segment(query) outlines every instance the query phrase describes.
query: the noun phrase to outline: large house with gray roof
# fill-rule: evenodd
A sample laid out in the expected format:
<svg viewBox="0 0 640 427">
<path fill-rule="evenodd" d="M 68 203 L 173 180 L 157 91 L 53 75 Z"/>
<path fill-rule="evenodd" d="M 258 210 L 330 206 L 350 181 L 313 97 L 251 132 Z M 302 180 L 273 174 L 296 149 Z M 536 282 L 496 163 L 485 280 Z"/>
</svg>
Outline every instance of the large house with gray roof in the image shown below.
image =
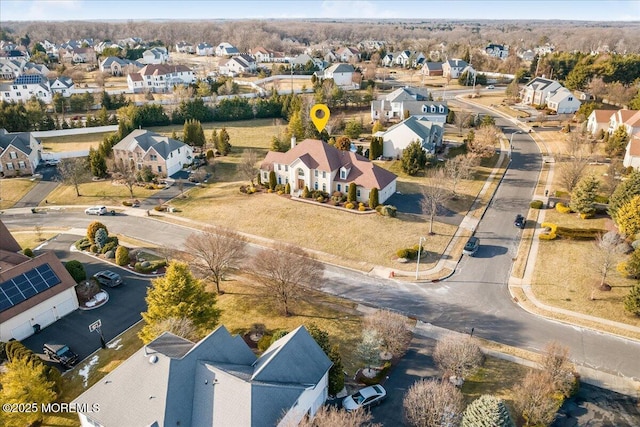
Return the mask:
<svg viewBox="0 0 640 427">
<path fill-rule="evenodd" d="M 337 63 L 329 67 L 322 71 L 318 71 L 314 73 L 318 78 L 323 79 L 332 79 L 337 86 L 354 88 L 353 76 L 355 72 L 354 67 L 350 64 L 341 63 Z"/>
<path fill-rule="evenodd" d="M 442 144 L 443 132 L 443 123 L 439 123 L 431 121 L 424 117 L 411 116 L 405 120 L 393 126 L 384 132 L 375 135 L 383 137 L 383 157 L 396 158 L 402 155 L 403 150 L 414 141 L 419 141 L 424 151 L 433 155 Z"/>
<path fill-rule="evenodd" d="M 30 132 L 23 132 L 9 133 L 4 129 L 0 129 L 0 176 L 8 177 L 22 175 L 32 175 L 41 159 L 42 145 Z"/>
<path fill-rule="evenodd" d="M 406 86 L 398 89 L 378 99 L 371 102 L 371 116 L 372 120 L 404 120 L 405 114 L 418 117 L 424 117 L 434 122 L 445 123 L 448 112 L 447 101 L 432 101 L 429 91 L 426 89 Z"/>
<path fill-rule="evenodd" d="M 124 138 L 113 147 L 114 158 L 116 162 L 131 163 L 138 171 L 146 166 L 150 167 L 153 173 L 163 176 L 170 176 L 181 170 L 186 165 L 193 163 L 193 149 L 188 145 L 180 141 L 166 137 L 156 133 L 141 129 L 136 129 Z"/>
<path fill-rule="evenodd" d="M 232 336 L 224 326 L 220 326 L 197 344 L 166 332 L 141 349 L 100 381 L 74 400 L 73 404 L 80 406 L 88 404 L 78 415 L 82 426 L 194 426 L 232 426 L 236 427 L 297 425 L 305 417 L 313 417 L 328 397 L 328 373 L 332 363 L 323 351 L 302 325 L 271 345 L 260 357 L 256 356 L 240 336 Z M 92 411 L 92 403 L 100 404 L 98 411 Z"/>
<path fill-rule="evenodd" d="M 283 185 L 290 184 L 291 194 L 295 196 L 300 194 L 306 186 L 311 191 L 320 190 L 331 194 L 337 192 L 346 193 L 351 182 L 356 184 L 356 194 L 358 202 L 367 202 L 372 188 L 377 188 L 379 192 L 379 203 L 382 204 L 396 192 L 396 175 L 389 171 L 374 164 L 367 159 L 353 152 L 340 150 L 320 140 L 306 139 L 297 144 L 293 137 L 291 149 L 285 153 L 269 151 L 260 167 L 261 182 L 268 182 L 270 171 L 275 172 L 277 183 Z"/>
<path fill-rule="evenodd" d="M 133 61 L 113 56 L 109 56 L 99 63 L 99 68 L 101 72 L 107 72 L 114 76 L 120 76 L 124 75 L 127 69 L 130 71 L 137 70 L 144 67 L 144 64 L 142 64 L 137 61 Z"/>
</svg>

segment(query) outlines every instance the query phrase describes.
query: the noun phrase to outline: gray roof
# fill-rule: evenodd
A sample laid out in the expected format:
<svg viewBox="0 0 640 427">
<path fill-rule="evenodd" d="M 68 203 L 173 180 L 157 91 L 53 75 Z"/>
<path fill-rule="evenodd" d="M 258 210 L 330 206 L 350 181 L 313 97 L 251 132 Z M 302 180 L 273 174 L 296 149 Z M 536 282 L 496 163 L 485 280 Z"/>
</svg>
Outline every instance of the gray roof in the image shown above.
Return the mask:
<svg viewBox="0 0 640 427">
<path fill-rule="evenodd" d="M 325 75 L 329 73 L 349 73 L 349 72 L 353 73 L 355 70 L 353 66 L 349 64 L 339 63 L 331 66 L 324 71 Z"/>
<path fill-rule="evenodd" d="M 163 136 L 147 130 L 137 129 L 132 132 L 113 147 L 116 150 L 120 150 L 133 151 L 138 146 L 146 152 L 153 148 L 165 161 L 171 152 L 186 146 L 183 142 Z"/>
<path fill-rule="evenodd" d="M 301 394 L 311 385 L 315 386 L 331 366 L 331 362 L 302 325 L 276 342 L 258 359 L 240 336 L 231 335 L 222 325 L 196 344 L 166 332 L 131 357 L 76 399 L 74 403 L 100 403 L 100 411 L 83 413 L 90 419 L 104 426 L 190 425 L 201 424 L 212 416 L 209 411 L 215 411 L 225 418 L 233 420 L 237 413 L 249 414 L 252 425 L 276 425 L 286 411 L 292 408 Z M 216 393 L 221 393 L 225 386 L 234 385 L 229 382 L 248 385 L 234 390 L 245 394 L 214 397 Z M 215 373 L 221 371 L 231 376 L 224 377 Z M 216 389 L 202 384 L 218 384 Z"/>
<path fill-rule="evenodd" d="M 529 87 L 534 89 L 535 90 L 542 90 L 551 85 L 558 82 L 554 80 L 547 79 L 539 77 L 536 77 L 525 85 L 525 87 Z"/>
<path fill-rule="evenodd" d="M 397 89 L 390 93 L 385 96 L 384 99 L 391 102 L 416 101 L 424 101 L 429 99 L 429 91 L 426 89 L 406 86 L 401 88 Z"/>
<path fill-rule="evenodd" d="M 386 130 L 385 135 L 401 127 L 405 127 L 411 130 L 416 136 L 422 140 L 421 144 L 424 149 L 431 152 L 435 149 L 434 145 L 431 141 L 431 137 L 434 132 L 440 132 L 441 126 L 428 120 L 429 119 L 412 116 Z"/>
<path fill-rule="evenodd" d="M 8 148 L 10 144 L 27 155 L 28 155 L 32 152 L 30 141 L 31 135 L 29 132 L 7 133 L 5 129 L 0 129 L 0 144 L 1 152 Z"/>
<path fill-rule="evenodd" d="M 453 58 L 455 59 L 449 59 L 446 61 L 449 65 L 450 67 L 459 68 L 464 68 L 468 66 L 469 64 L 465 61 L 461 59 L 457 59 Z"/>
</svg>

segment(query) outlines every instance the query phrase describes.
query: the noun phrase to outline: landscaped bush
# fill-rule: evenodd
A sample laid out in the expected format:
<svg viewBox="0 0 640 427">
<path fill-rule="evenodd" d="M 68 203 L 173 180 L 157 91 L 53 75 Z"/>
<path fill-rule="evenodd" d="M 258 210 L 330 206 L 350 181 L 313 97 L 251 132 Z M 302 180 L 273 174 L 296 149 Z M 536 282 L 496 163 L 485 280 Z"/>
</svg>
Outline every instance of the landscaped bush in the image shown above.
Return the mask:
<svg viewBox="0 0 640 427">
<path fill-rule="evenodd" d="M 265 333 L 262 337 L 258 342 L 257 346 L 260 351 L 264 351 L 268 349 L 271 344 L 272 340 L 272 335 L 268 334 Z"/>
<path fill-rule="evenodd" d="M 284 191 L 286 187 L 286 185 L 278 184 L 277 184 L 274 189 L 276 192 L 280 191 L 284 192 Z"/>
<path fill-rule="evenodd" d="M 607 204 L 609 203 L 609 198 L 605 196 L 600 195 L 596 195 L 594 200 L 596 203 Z"/>
<path fill-rule="evenodd" d="M 156 211 L 162 212 L 166 211 L 166 206 L 157 205 L 159 206 L 154 206 L 153 210 L 154 209 Z"/>
<path fill-rule="evenodd" d="M 129 249 L 123 246 L 118 246 L 115 252 L 115 260 L 117 265 L 122 266 L 127 265 L 129 262 Z"/>
<path fill-rule="evenodd" d="M 280 190 L 276 192 L 278 195 L 282 195 L 285 193 L 281 190 Z"/>
<path fill-rule="evenodd" d="M 108 237 L 107 241 L 104 245 L 101 250 L 101 253 L 105 254 L 107 252 L 111 250 L 114 250 L 118 247 L 119 243 L 118 238 L 115 236 L 112 236 Z"/>
<path fill-rule="evenodd" d="M 595 212 L 591 212 L 587 213 L 580 213 L 579 215 L 581 219 L 589 219 L 594 217 L 595 216 Z"/>
<path fill-rule="evenodd" d="M 108 235 L 108 231 L 106 226 L 98 221 L 92 221 L 87 228 L 87 237 L 90 243 L 94 243 L 94 241 L 95 235 L 98 229 L 102 228 L 106 230 Z"/>
<path fill-rule="evenodd" d="M 97 244 L 93 244 L 89 247 L 89 251 L 92 253 L 97 253 L 99 252 L 99 248 Z"/>
<path fill-rule="evenodd" d="M 85 251 L 91 246 L 91 243 L 88 238 L 84 238 L 75 242 L 75 246 L 78 250 Z"/>
<path fill-rule="evenodd" d="M 542 209 L 544 205 L 543 201 L 539 200 L 532 200 L 534 201 L 530 202 L 530 208 L 537 209 Z"/>
<path fill-rule="evenodd" d="M 34 257 L 34 253 L 33 253 L 32 249 L 28 248 L 26 248 L 22 251 L 24 255 L 29 257 L 32 258 Z"/>
<path fill-rule="evenodd" d="M 287 194 L 291 194 L 291 188 L 289 183 L 287 182 L 285 185 L 285 190 L 283 191 Z"/>
<path fill-rule="evenodd" d="M 353 203 L 349 202 L 345 204 L 345 208 L 348 209 L 354 209 L 355 205 Z"/>
<path fill-rule="evenodd" d="M 368 385 L 372 385 L 380 383 L 382 379 L 386 376 L 391 367 L 391 362 L 387 361 L 384 364 L 381 370 L 377 373 L 375 377 L 371 378 L 368 378 L 363 375 L 358 376 L 358 381 L 363 384 Z"/>
<path fill-rule="evenodd" d="M 540 234 L 539 237 L 540 240 L 554 240 L 557 236 L 556 232 L 557 230 L 557 225 L 553 223 L 544 222 L 541 226 L 544 228 L 548 228 L 550 232 Z"/>
<path fill-rule="evenodd" d="M 130 201 L 122 201 L 122 205 L 129 207 L 130 207 L 134 204 Z"/>
<path fill-rule="evenodd" d="M 396 254 L 398 258 L 402 258 L 409 259 L 409 251 L 406 249 L 399 249 L 396 253 Z"/>
<path fill-rule="evenodd" d="M 337 191 L 333 193 L 332 192 L 331 199 L 334 201 L 338 202 L 342 201 L 342 197 L 343 195 L 341 192 Z"/>
<path fill-rule="evenodd" d="M 305 186 L 302 192 L 301 197 L 304 198 L 311 198 L 311 194 L 307 186 Z"/>
<path fill-rule="evenodd" d="M 115 251 L 113 250 L 109 250 L 104 254 L 106 259 L 114 259 L 115 257 Z"/>
<path fill-rule="evenodd" d="M 158 261 L 152 261 L 154 262 L 147 261 L 141 262 L 137 262 L 134 267 L 135 271 L 141 273 L 149 273 L 167 265 L 165 260 L 160 260 Z"/>
<path fill-rule="evenodd" d="M 65 263 L 65 267 L 74 280 L 78 283 L 86 279 L 86 272 L 81 262 L 76 260 L 71 260 Z"/>
<path fill-rule="evenodd" d="M 600 235 L 606 234 L 606 230 L 600 229 L 591 228 L 585 229 L 581 228 L 557 227 L 556 233 L 559 237 L 567 239 L 576 240 L 592 240 L 596 239 Z"/>
<path fill-rule="evenodd" d="M 376 211 L 383 216 L 396 217 L 397 213 L 397 209 L 395 206 L 391 205 L 380 205 L 376 207 Z"/>
<path fill-rule="evenodd" d="M 366 211 L 366 207 L 365 207 L 364 203 L 360 202 L 362 203 L 359 203 L 358 210 L 361 211 Z"/>
<path fill-rule="evenodd" d="M 562 202 L 558 202 L 555 206 L 555 209 L 559 212 L 564 214 L 569 213 L 571 212 L 571 208 L 567 206 L 563 203 Z"/>
<path fill-rule="evenodd" d="M 320 202 L 320 203 L 324 202 L 324 197 L 320 196 L 316 198 L 316 201 Z"/>
</svg>

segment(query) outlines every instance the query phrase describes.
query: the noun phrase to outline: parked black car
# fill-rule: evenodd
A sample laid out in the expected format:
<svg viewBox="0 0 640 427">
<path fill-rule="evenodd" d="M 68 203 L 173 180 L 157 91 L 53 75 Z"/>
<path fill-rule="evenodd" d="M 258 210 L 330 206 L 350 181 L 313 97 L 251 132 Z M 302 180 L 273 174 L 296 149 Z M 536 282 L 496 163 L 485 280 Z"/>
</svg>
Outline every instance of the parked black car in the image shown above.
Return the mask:
<svg viewBox="0 0 640 427">
<path fill-rule="evenodd" d="M 78 355 L 71 350 L 68 346 L 62 344 L 58 344 L 46 343 L 43 347 L 44 354 L 52 360 L 61 364 L 64 368 L 69 368 L 75 365 L 78 361 Z"/>
<path fill-rule="evenodd" d="M 524 229 L 526 224 L 526 220 L 522 215 L 518 214 L 515 219 L 514 224 L 517 227 L 521 229 Z"/>
</svg>

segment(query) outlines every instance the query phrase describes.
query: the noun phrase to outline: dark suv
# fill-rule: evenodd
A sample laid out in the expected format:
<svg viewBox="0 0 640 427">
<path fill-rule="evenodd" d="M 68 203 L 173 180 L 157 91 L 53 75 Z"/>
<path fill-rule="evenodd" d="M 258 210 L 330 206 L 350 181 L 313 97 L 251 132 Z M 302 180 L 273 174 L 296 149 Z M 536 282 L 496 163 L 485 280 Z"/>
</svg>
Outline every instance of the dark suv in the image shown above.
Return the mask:
<svg viewBox="0 0 640 427">
<path fill-rule="evenodd" d="M 518 214 L 515 219 L 514 224 L 517 227 L 521 229 L 524 229 L 526 224 L 526 217 L 525 219 L 522 215 Z"/>
<path fill-rule="evenodd" d="M 78 362 L 78 355 L 71 350 L 68 346 L 61 344 L 54 344 L 48 343 L 43 345 L 43 350 L 44 354 L 54 361 L 59 363 L 66 368 L 70 368 Z"/>
<path fill-rule="evenodd" d="M 97 281 L 101 285 L 109 287 L 115 287 L 121 285 L 123 282 L 120 275 L 114 272 L 108 270 L 104 270 L 97 273 L 93 276 Z"/>
</svg>

